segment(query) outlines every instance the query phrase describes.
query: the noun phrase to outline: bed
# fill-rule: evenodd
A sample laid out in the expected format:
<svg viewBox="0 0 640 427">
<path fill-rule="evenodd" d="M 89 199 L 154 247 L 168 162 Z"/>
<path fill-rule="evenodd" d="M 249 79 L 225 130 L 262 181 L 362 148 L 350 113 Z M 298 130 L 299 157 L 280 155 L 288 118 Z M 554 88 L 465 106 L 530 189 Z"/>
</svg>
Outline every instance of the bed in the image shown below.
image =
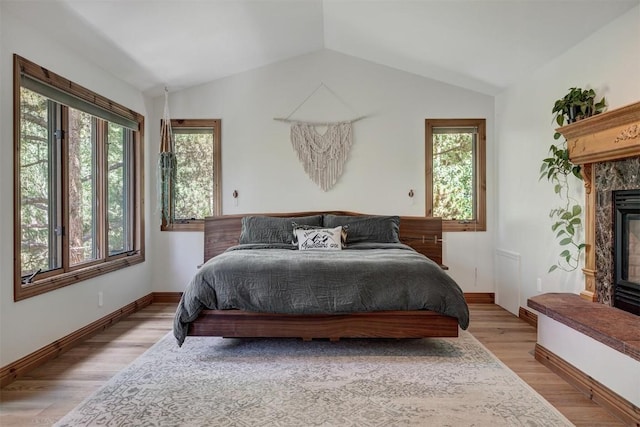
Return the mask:
<svg viewBox="0 0 640 427">
<path fill-rule="evenodd" d="M 181 346 L 187 336 L 258 337 L 293 337 L 305 339 L 381 338 L 457 337 L 459 326 L 466 330 L 469 320 L 468 308 L 461 289 L 446 272 L 442 262 L 442 223 L 439 218 L 380 216 L 331 211 L 209 217 L 205 221 L 204 263 L 184 291 L 174 319 L 174 335 Z M 314 246 L 308 251 L 308 243 L 327 239 L 326 248 Z"/>
</svg>

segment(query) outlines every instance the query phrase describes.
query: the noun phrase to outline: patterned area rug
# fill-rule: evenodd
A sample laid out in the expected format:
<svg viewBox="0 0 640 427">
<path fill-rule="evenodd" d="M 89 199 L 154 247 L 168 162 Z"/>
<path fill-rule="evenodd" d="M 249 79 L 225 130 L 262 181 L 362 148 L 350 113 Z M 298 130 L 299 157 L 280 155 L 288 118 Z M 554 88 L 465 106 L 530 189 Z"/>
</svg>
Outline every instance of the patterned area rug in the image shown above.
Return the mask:
<svg viewBox="0 0 640 427">
<path fill-rule="evenodd" d="M 188 337 L 183 347 L 178 348 L 172 336 L 167 335 L 56 424 L 60 426 L 344 426 L 567 426 L 572 424 L 493 355 L 469 333 L 462 331 L 459 338 L 444 339 L 440 338 L 407 340 L 342 340 L 338 342 L 318 341 L 306 342 L 288 339 L 256 339 L 246 340 L 205 337 Z"/>
</svg>

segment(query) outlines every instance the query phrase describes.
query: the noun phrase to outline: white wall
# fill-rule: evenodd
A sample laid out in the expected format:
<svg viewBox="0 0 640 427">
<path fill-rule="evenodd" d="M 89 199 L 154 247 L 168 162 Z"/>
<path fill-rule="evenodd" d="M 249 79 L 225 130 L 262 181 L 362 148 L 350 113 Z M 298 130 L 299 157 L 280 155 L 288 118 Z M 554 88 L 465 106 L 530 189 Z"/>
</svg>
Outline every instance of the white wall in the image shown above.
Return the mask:
<svg viewBox="0 0 640 427">
<path fill-rule="evenodd" d="M 146 107 L 141 93 L 120 80 L 87 62 L 69 46 L 56 45 L 50 39 L 2 8 L 0 4 L 0 113 L 0 143 L 5 154 L 0 157 L 0 267 L 0 366 L 4 366 L 114 311 L 151 292 L 149 273 L 149 261 L 144 263 L 18 302 L 13 301 L 13 182 L 13 144 L 13 54 L 16 53 L 48 69 L 136 111 L 146 116 Z M 104 306 L 99 308 L 97 304 L 97 291 L 104 291 Z"/>
<path fill-rule="evenodd" d="M 572 87 L 593 88 L 599 96 L 605 96 L 610 109 L 640 101 L 640 6 L 633 9 L 559 57 L 520 81 L 496 97 L 497 208 L 496 248 L 519 254 L 521 261 L 521 289 L 512 288 L 510 292 L 519 293 L 520 305 L 525 307 L 529 297 L 546 292 L 578 292 L 584 288 L 582 267 L 573 273 L 556 272 L 546 273 L 556 260 L 559 247 L 550 229 L 549 211 L 558 205 L 559 200 L 546 180 L 538 181 L 539 170 L 542 159 L 547 157 L 549 147 L 553 142 L 554 125 L 551 110 L 556 99 L 560 98 Z M 576 198 L 584 204 L 584 192 L 581 181 L 575 179 Z M 536 278 L 542 278 L 542 292 L 536 290 Z M 496 270 L 496 277 L 500 278 L 503 273 Z"/>
<path fill-rule="evenodd" d="M 640 361 L 629 356 L 549 317 L 541 314 L 538 318 L 538 344 L 597 381 L 601 383 L 634 405 L 640 405 L 640 374 Z"/>
<path fill-rule="evenodd" d="M 345 210 L 376 214 L 425 215 L 424 143 L 424 118 L 487 118 L 487 182 L 488 232 L 468 233 L 447 233 L 444 258 L 450 273 L 466 292 L 493 292 L 492 261 L 494 218 L 493 110 L 494 102 L 492 97 L 444 84 L 328 50 L 323 50 L 170 94 L 170 112 L 172 118 L 222 118 L 222 193 L 224 214 L 318 210 Z M 323 82 L 330 90 L 321 88 L 293 115 L 293 119 L 316 121 L 348 120 L 364 114 L 366 118 L 353 124 L 354 141 L 343 175 L 332 190 L 324 192 L 307 177 L 291 146 L 288 124 L 273 120 L 274 117 L 286 117 L 302 103 Z M 153 288 L 157 291 L 182 291 L 202 260 L 203 233 L 159 231 L 159 215 L 156 211 L 150 223 L 155 242 Z M 155 100 L 151 123 L 158 124 L 163 112 L 164 96 Z M 158 141 L 159 125 L 151 128 L 151 141 Z M 231 195 L 235 189 L 239 194 L 237 207 Z M 412 200 L 407 196 L 411 188 L 417 196 Z"/>
</svg>

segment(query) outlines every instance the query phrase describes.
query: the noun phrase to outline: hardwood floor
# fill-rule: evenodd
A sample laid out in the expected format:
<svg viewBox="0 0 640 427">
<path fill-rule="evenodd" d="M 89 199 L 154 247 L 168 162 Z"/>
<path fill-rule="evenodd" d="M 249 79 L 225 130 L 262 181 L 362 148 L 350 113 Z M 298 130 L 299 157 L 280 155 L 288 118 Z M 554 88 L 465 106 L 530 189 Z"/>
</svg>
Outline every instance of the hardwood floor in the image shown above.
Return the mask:
<svg viewBox="0 0 640 427">
<path fill-rule="evenodd" d="M 107 381 L 116 373 L 124 368 L 153 344 L 170 331 L 176 304 L 153 304 L 131 315 L 93 337 L 10 384 L 0 390 L 0 426 L 50 426 L 61 418 Z"/>
<path fill-rule="evenodd" d="M 171 328 L 175 304 L 155 303 L 125 319 L 0 390 L 0 426 L 48 426 L 53 424 L 168 332 Z M 533 388 L 550 402 L 577 426 L 623 426 L 623 424 L 534 359 L 533 352 L 537 334 L 534 328 L 496 305 L 490 304 L 471 304 L 471 333 Z"/>
</svg>

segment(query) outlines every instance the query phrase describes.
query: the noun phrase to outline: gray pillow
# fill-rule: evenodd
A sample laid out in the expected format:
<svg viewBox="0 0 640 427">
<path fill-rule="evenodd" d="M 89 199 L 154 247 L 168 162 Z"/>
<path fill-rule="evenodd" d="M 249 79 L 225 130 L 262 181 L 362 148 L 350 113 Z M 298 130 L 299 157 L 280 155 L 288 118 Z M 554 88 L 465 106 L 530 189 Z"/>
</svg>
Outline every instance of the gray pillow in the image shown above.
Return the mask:
<svg viewBox="0 0 640 427">
<path fill-rule="evenodd" d="M 333 228 L 340 225 L 347 228 L 347 244 L 363 242 L 390 243 L 400 243 L 399 236 L 399 232 L 400 216 L 338 216 L 329 214 L 324 216 L 323 221 L 324 227 Z"/>
<path fill-rule="evenodd" d="M 322 215 L 313 215 L 315 216 L 297 217 L 289 217 L 247 216 L 242 218 L 242 226 L 239 244 L 260 243 L 284 243 L 291 244 L 294 238 L 293 229 L 293 223 L 301 225 L 318 226 L 322 225 Z"/>
</svg>

